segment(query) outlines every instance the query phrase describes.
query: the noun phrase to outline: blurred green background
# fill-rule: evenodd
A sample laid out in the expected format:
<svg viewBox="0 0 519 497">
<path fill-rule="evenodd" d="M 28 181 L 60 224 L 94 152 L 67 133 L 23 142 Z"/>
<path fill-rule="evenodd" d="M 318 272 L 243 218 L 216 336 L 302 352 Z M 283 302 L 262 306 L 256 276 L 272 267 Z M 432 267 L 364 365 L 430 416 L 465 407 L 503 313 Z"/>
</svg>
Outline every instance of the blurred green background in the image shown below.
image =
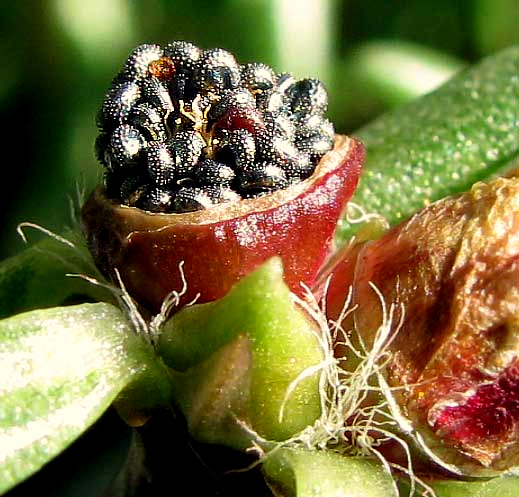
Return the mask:
<svg viewBox="0 0 519 497">
<path fill-rule="evenodd" d="M 518 16 L 519 0 L 371 0 L 176 0 L 49 0 L 45 1 L 2 2 L 0 9 L 0 105 L 3 127 L 3 207 L 0 217 L 1 227 L 0 258 L 21 250 L 23 244 L 16 232 L 18 222 L 31 221 L 57 231 L 70 220 L 69 198 L 75 198 L 78 187 L 87 191 L 103 178 L 101 168 L 94 159 L 95 115 L 111 79 L 133 47 L 144 42 L 164 43 L 177 39 L 191 40 L 202 48 L 223 47 L 233 51 L 240 62 L 261 61 L 299 76 L 316 76 L 324 81 L 330 92 L 330 114 L 339 132 L 351 132 L 380 113 L 431 90 L 469 63 L 508 45 L 519 42 Z"/>
</svg>

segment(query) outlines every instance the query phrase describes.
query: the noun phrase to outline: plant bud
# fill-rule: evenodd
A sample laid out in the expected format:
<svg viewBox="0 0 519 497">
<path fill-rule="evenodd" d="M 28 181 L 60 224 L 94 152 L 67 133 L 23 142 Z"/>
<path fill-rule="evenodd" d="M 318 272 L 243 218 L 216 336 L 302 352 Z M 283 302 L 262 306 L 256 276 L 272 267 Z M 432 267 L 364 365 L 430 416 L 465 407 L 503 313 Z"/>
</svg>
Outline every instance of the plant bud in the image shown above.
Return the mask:
<svg viewBox="0 0 519 497">
<path fill-rule="evenodd" d="M 380 299 L 401 309 L 400 316 L 394 316 L 387 344 L 391 356 L 383 372 L 399 411 L 400 426 L 434 462 L 454 473 L 473 476 L 491 475 L 518 465 L 519 459 L 519 178 L 499 178 L 487 184 L 477 182 L 468 193 L 435 202 L 377 240 L 346 248 L 337 258 L 330 280 L 327 306 L 330 318 L 337 319 L 349 286 L 353 288 L 353 313 L 343 325 L 346 329 L 354 323 L 355 331 L 369 350 L 384 320 Z"/>
<path fill-rule="evenodd" d="M 156 351 L 170 368 L 175 392 L 175 400 L 186 418 L 189 431 L 198 441 L 223 444 L 240 449 L 247 449 L 256 441 L 253 434 L 257 434 L 261 439 L 282 441 L 313 424 L 320 414 L 319 368 L 315 369 L 323 360 L 323 352 L 318 336 L 319 328 L 293 301 L 288 288 L 283 280 L 283 269 L 279 257 L 268 261 L 233 287 L 225 297 L 217 301 L 188 307 L 175 314 L 163 327 Z"/>
</svg>

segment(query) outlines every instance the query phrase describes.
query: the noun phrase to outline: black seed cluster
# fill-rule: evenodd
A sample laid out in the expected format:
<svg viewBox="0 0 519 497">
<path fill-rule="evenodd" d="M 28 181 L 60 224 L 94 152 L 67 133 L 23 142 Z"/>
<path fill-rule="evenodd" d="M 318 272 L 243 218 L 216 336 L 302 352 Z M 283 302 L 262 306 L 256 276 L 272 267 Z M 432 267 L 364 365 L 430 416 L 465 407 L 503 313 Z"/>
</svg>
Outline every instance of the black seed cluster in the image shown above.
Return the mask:
<svg viewBox="0 0 519 497">
<path fill-rule="evenodd" d="M 146 44 L 135 48 L 114 80 L 98 114 L 97 122 L 100 132 L 96 142 L 96 153 L 106 172 L 105 181 L 108 196 L 128 205 L 156 212 L 184 212 L 208 208 L 216 204 L 264 195 L 308 178 L 313 172 L 320 158 L 333 147 L 334 129 L 332 123 L 324 117 L 327 107 L 327 93 L 322 83 L 316 79 L 296 79 L 288 73 L 277 74 L 267 65 L 256 63 L 240 65 L 232 54 L 222 49 L 202 50 L 188 41 L 175 41 L 163 47 L 153 44 Z"/>
</svg>

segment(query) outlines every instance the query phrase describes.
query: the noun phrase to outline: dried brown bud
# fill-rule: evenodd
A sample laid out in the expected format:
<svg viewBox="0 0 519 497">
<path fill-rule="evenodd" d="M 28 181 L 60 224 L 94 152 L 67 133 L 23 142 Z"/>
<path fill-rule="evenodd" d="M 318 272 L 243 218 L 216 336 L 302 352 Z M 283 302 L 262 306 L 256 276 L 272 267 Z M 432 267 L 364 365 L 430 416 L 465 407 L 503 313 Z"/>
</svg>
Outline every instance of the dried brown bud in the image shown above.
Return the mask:
<svg viewBox="0 0 519 497">
<path fill-rule="evenodd" d="M 396 387 L 394 395 L 402 414 L 413 428 L 415 438 L 428 455 L 446 469 L 471 476 L 488 474 L 519 465 L 519 178 L 500 178 L 487 184 L 477 183 L 470 192 L 432 204 L 378 240 L 346 249 L 332 273 L 327 302 L 329 317 L 337 319 L 349 285 L 353 286 L 353 305 L 357 306 L 353 316 L 355 330 L 368 346 L 372 344 L 383 319 L 379 296 L 373 290 L 372 283 L 377 287 L 386 303 L 400 306 L 404 315 L 399 327 L 396 318 L 391 326 L 390 360 L 385 370 L 385 376 L 390 387 Z"/>
</svg>

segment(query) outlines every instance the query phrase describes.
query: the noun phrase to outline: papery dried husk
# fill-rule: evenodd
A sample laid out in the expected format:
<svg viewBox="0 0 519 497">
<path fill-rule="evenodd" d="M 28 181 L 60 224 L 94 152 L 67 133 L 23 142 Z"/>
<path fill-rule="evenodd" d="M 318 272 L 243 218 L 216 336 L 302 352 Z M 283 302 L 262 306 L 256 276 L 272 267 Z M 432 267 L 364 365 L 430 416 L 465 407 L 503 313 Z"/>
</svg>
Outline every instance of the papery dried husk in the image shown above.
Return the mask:
<svg viewBox="0 0 519 497">
<path fill-rule="evenodd" d="M 146 309 L 157 314 L 168 293 L 182 289 L 185 279 L 187 286 L 180 305 L 189 303 L 198 296 L 198 303 L 212 301 L 222 297 L 243 277 L 273 256 L 281 257 L 285 271 L 285 280 L 292 291 L 299 294 L 303 293 L 301 282 L 311 287 L 322 264 L 329 255 L 337 223 L 357 185 L 364 156 L 364 148 L 360 142 L 347 136 L 337 135 L 334 148 L 322 158 L 312 176 L 304 181 L 260 198 L 246 199 L 218 205 L 206 210 L 175 214 L 153 213 L 120 204 L 107 198 L 103 188 L 98 188 L 87 201 L 82 212 L 83 225 L 91 253 L 102 272 L 117 281 L 117 271 L 129 294 Z M 183 275 L 178 269 L 182 262 Z"/>
<path fill-rule="evenodd" d="M 327 308 L 330 319 L 337 319 L 349 286 L 353 286 L 353 306 L 357 306 L 348 321 L 342 324 L 345 329 L 353 328 L 369 350 L 383 319 L 380 298 L 403 309 L 403 321 L 394 320 L 389 340 L 390 359 L 383 373 L 395 400 L 401 429 L 409 434 L 435 463 L 454 473 L 472 476 L 487 476 L 519 465 L 519 178 L 509 177 L 474 185 L 470 192 L 433 203 L 377 240 L 346 248 L 336 258 L 336 271 L 328 269 L 332 274 L 328 289 Z M 380 295 L 373 291 L 373 285 L 380 291 Z"/>
</svg>

